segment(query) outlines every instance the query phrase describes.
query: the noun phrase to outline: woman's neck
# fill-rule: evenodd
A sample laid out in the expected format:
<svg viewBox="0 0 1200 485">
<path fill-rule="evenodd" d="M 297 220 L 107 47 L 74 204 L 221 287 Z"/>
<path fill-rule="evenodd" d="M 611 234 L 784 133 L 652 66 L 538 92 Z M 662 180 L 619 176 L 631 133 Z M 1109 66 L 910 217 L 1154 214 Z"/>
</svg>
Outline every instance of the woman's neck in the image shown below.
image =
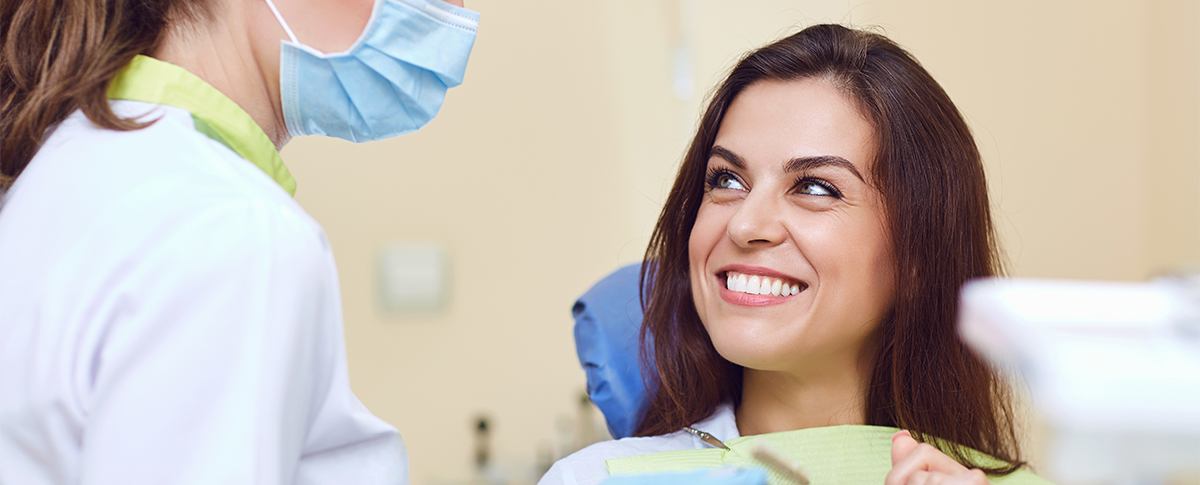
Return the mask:
<svg viewBox="0 0 1200 485">
<path fill-rule="evenodd" d="M 245 110 L 279 149 L 287 140 L 287 132 L 283 121 L 278 82 L 278 61 L 269 53 L 256 51 L 255 46 L 264 44 L 263 39 L 251 37 L 275 35 L 273 31 L 269 33 L 259 33 L 247 27 L 252 15 L 262 15 L 251 8 L 262 2 L 219 2 L 223 7 L 220 12 L 214 12 L 210 19 L 194 22 L 179 22 L 168 32 L 159 48 L 153 53 L 153 57 L 180 66 L 210 84 Z"/>
<path fill-rule="evenodd" d="M 850 362 L 846 365 L 824 367 L 822 372 L 802 373 L 745 369 L 743 373 L 743 387 L 741 401 L 736 412 L 737 424 L 741 435 L 751 435 L 807 428 L 849 424 L 866 424 L 866 390 L 870 375 L 870 366 L 860 362 Z"/>
</svg>

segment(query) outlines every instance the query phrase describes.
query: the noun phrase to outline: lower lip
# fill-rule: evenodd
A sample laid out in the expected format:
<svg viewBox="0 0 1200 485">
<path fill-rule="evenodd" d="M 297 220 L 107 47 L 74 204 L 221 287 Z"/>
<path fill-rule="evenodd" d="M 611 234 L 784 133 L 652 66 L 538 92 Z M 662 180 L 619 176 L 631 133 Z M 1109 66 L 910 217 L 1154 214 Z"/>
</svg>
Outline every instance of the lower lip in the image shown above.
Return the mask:
<svg viewBox="0 0 1200 485">
<path fill-rule="evenodd" d="M 743 306 L 758 307 L 778 305 L 786 302 L 795 295 L 788 296 L 762 295 L 753 295 L 734 291 L 727 288 L 723 279 L 719 279 L 720 287 L 720 295 L 722 299 L 731 304 Z"/>
</svg>

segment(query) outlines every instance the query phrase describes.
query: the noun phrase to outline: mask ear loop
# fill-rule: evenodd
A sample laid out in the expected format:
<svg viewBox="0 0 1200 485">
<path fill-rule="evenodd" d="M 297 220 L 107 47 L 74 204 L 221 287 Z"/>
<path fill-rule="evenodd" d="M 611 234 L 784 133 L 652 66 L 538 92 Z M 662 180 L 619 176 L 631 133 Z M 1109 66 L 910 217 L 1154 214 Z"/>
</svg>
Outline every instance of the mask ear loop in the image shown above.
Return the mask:
<svg viewBox="0 0 1200 485">
<path fill-rule="evenodd" d="M 292 43 L 299 45 L 301 44 L 277 8 L 272 0 L 265 0 L 266 3 L 278 22 L 290 39 Z"/>
</svg>

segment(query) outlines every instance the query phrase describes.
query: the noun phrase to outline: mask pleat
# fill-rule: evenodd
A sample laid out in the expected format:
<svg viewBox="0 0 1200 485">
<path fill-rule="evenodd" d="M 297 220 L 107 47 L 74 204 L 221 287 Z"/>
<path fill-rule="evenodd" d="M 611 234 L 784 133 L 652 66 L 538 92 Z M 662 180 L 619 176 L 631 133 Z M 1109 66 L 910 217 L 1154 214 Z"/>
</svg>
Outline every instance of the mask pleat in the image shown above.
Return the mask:
<svg viewBox="0 0 1200 485">
<path fill-rule="evenodd" d="M 372 30 L 362 41 L 365 45 L 417 67 L 439 74 L 439 79 L 448 87 L 455 87 L 464 80 L 466 64 L 460 60 L 468 57 L 475 39 L 475 33 L 455 26 L 449 26 L 406 4 L 393 0 L 387 0 L 378 13 L 381 18 L 380 28 Z"/>
</svg>

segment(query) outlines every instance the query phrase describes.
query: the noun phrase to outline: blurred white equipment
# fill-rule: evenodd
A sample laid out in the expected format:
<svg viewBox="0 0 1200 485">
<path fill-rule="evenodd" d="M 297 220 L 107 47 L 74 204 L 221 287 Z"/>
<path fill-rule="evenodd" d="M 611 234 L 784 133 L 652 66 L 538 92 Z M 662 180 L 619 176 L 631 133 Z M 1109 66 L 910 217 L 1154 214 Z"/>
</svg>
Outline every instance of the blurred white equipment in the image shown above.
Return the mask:
<svg viewBox="0 0 1200 485">
<path fill-rule="evenodd" d="M 1029 386 L 1033 410 L 1048 432 L 1042 474 L 1065 483 L 1100 482 L 1112 483 L 1151 482 L 1200 470 L 1200 279 L 1183 277 L 1147 283 L 1115 283 L 1006 279 L 980 280 L 969 284 L 963 289 L 959 330 L 966 343 L 998 366 L 1018 370 Z"/>
</svg>

